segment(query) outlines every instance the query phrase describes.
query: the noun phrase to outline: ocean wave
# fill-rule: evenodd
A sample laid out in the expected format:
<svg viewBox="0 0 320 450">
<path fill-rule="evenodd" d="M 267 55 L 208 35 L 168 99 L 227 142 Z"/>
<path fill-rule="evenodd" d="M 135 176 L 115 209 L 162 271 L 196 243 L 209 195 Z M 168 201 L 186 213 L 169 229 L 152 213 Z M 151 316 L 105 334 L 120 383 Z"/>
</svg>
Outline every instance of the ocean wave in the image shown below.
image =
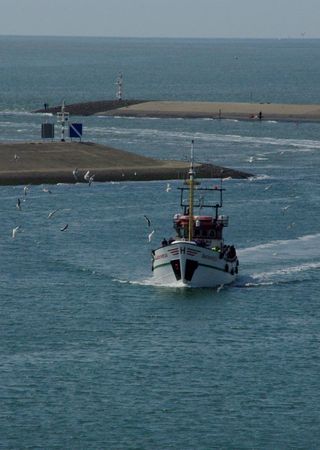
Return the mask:
<svg viewBox="0 0 320 450">
<path fill-rule="evenodd" d="M 267 137 L 243 136 L 236 134 L 223 134 L 199 132 L 175 131 L 162 130 L 151 128 L 141 128 L 127 129 L 116 127 L 110 127 L 106 128 L 98 127 L 94 127 L 90 129 L 91 133 L 105 134 L 109 135 L 113 133 L 116 134 L 120 134 L 124 136 L 133 134 L 138 137 L 150 137 L 150 136 L 167 139 L 184 139 L 189 140 L 194 138 L 203 142 L 210 142 L 230 144 L 240 143 L 252 146 L 277 146 L 276 154 L 282 151 L 311 151 L 316 149 L 320 149 L 320 141 L 316 140 L 275 138 Z"/>
<path fill-rule="evenodd" d="M 36 113 L 31 112 L 18 109 L 2 109 L 4 110 L 0 111 L 0 116 L 34 116 Z"/>
<path fill-rule="evenodd" d="M 265 174 L 261 174 L 259 175 L 253 176 L 248 178 L 248 181 L 251 182 L 257 181 L 261 181 L 268 180 L 276 178 L 275 177 Z"/>
</svg>

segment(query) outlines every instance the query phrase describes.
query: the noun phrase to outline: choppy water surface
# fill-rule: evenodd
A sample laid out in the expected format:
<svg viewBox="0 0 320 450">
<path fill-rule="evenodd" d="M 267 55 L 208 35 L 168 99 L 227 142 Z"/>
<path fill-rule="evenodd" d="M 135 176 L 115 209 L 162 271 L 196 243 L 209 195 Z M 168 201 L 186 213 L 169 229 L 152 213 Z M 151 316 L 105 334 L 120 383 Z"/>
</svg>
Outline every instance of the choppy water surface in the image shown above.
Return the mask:
<svg viewBox="0 0 320 450">
<path fill-rule="evenodd" d="M 320 264 L 319 197 L 319 128 L 318 124 L 197 120 L 162 120 L 92 117 L 83 119 L 87 139 L 159 158 L 187 159 L 193 137 L 197 160 L 249 171 L 256 175 L 248 180 L 227 180 L 224 213 L 231 216 L 225 239 L 237 246 L 240 260 L 240 274 L 234 285 L 220 289 L 184 289 L 155 286 L 152 281 L 150 251 L 163 237 L 171 234 L 172 219 L 179 202 L 178 182 L 171 181 L 172 191 L 166 192 L 166 182 L 102 183 L 29 187 L 25 196 L 24 186 L 0 187 L 1 223 L 0 227 L 1 371 L 0 447 L 6 449 L 42 448 L 103 449 L 254 449 L 315 449 L 319 447 L 319 270 Z M 68 60 L 70 70 L 81 70 L 90 87 L 86 100 L 100 95 L 95 77 L 101 60 L 112 58 L 116 70 L 122 64 L 134 73 L 139 63 L 157 57 L 158 65 L 151 67 L 167 76 L 165 61 L 174 49 L 188 66 L 197 58 L 197 76 L 189 74 L 190 85 L 195 86 L 200 98 L 207 99 L 207 67 L 204 63 L 211 53 L 217 67 L 230 63 L 228 58 L 236 53 L 249 61 L 253 54 L 265 64 L 260 70 L 274 87 L 270 61 L 299 65 L 302 49 L 305 60 L 319 52 L 319 42 L 300 43 L 228 42 L 193 41 L 191 46 L 182 41 L 168 42 L 117 41 L 125 53 L 110 55 L 110 40 L 49 40 L 60 49 L 59 58 L 46 51 L 48 42 L 39 38 L 33 51 L 26 41 L 16 38 L 0 38 L 0 44 L 9 46 L 11 57 L 5 59 L 1 77 L 16 87 L 16 95 L 7 91 L 0 116 L 1 141 L 39 139 L 40 123 L 53 118 L 29 114 L 46 92 L 57 102 L 66 92 L 53 79 L 62 62 Z M 240 78 L 226 74 L 225 87 L 231 92 L 227 96 L 221 83 L 221 98 L 240 100 L 246 93 Z M 310 102 L 307 88 L 290 92 L 291 72 L 287 74 L 286 89 L 275 88 L 284 95 L 280 101 Z M 76 56 L 84 44 L 96 53 L 89 68 Z M 176 98 L 195 98 L 174 78 Z M 162 84 L 157 84 L 150 98 L 163 98 L 170 94 Z M 145 214 L 150 218 L 155 237 L 149 244 Z M 73 78 L 64 82 L 77 101 Z M 131 97 L 149 96 L 137 83 L 137 94 Z M 26 74 L 11 71 L 22 64 L 26 65 Z M 29 81 L 42 73 L 44 77 L 34 85 Z M 200 72 L 206 81 L 202 84 L 197 81 Z M 184 71 L 177 65 L 175 69 L 183 78 Z M 282 71 L 276 80 L 283 87 Z M 12 229 L 18 226 L 19 230 L 13 240 Z M 19 197 L 22 211 L 15 207 Z"/>
</svg>

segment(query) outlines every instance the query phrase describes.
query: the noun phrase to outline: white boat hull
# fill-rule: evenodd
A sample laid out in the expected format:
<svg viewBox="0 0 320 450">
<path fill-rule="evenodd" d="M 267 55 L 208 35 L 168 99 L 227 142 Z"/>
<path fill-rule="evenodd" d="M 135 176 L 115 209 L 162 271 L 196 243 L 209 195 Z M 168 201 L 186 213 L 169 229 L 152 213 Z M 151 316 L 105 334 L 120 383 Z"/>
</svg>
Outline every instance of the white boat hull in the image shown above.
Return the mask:
<svg viewBox="0 0 320 450">
<path fill-rule="evenodd" d="M 225 256 L 222 256 L 220 252 L 199 246 L 192 242 L 188 241 L 175 241 L 174 243 L 157 249 L 153 252 L 153 261 L 152 266 L 154 279 L 158 284 L 197 287 L 215 287 L 231 283 L 234 281 L 238 272 L 238 261 L 236 257 L 230 260 Z"/>
</svg>

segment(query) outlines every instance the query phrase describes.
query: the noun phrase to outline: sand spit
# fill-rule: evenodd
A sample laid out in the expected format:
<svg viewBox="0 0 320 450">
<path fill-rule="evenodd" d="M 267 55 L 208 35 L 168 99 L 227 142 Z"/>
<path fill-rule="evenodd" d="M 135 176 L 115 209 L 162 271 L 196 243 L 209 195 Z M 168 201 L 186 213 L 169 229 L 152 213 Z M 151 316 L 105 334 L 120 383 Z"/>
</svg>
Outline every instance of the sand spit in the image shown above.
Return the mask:
<svg viewBox="0 0 320 450">
<path fill-rule="evenodd" d="M 320 105 L 286 104 L 256 103 L 239 103 L 207 102 L 169 101 L 151 101 L 149 102 L 139 103 L 108 111 L 99 114 L 109 115 L 142 117 L 203 118 L 224 119 L 255 120 L 304 121 L 320 121 Z"/>
<path fill-rule="evenodd" d="M 171 118 L 201 118 L 224 119 L 251 120 L 302 121 L 320 121 L 320 105 L 316 104 L 287 104 L 265 103 L 247 103 L 225 102 L 169 101 L 122 100 L 103 100 L 101 101 L 95 101 L 70 104 L 65 106 L 65 111 L 76 116 L 103 115 L 112 116 L 148 117 Z M 34 112 L 42 113 L 45 112 L 54 114 L 61 110 L 61 106 L 43 108 Z"/>
<path fill-rule="evenodd" d="M 181 161 L 161 160 L 146 157 L 125 151 L 90 142 L 39 142 L 13 143 L 0 143 L 0 185 L 47 184 L 85 182 L 84 175 L 89 171 L 96 181 L 138 181 L 184 179 L 188 171 L 189 163 Z M 208 164 L 196 164 L 197 176 L 201 178 L 218 178 L 222 177 L 247 178 L 252 175 L 240 171 Z M 72 173 L 77 168 L 76 176 Z"/>
</svg>

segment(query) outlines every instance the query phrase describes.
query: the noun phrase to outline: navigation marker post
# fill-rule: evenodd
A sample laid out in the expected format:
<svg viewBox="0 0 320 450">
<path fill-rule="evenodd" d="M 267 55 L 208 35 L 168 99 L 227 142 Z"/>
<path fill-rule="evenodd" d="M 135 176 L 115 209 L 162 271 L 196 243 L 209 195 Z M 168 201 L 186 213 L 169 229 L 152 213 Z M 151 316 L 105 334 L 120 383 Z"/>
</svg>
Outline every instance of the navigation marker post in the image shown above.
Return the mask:
<svg viewBox="0 0 320 450">
<path fill-rule="evenodd" d="M 120 73 L 117 79 L 117 83 L 116 81 L 117 87 L 117 91 L 116 95 L 119 102 L 120 101 L 122 100 L 123 90 L 122 92 L 123 84 L 123 78 L 122 73 Z"/>
<path fill-rule="evenodd" d="M 57 115 L 57 120 L 60 124 L 61 122 L 61 142 L 65 142 L 65 126 L 69 119 L 69 113 L 67 112 L 65 112 L 65 103 L 63 99 L 61 107 L 61 112 L 58 112 Z"/>
</svg>

